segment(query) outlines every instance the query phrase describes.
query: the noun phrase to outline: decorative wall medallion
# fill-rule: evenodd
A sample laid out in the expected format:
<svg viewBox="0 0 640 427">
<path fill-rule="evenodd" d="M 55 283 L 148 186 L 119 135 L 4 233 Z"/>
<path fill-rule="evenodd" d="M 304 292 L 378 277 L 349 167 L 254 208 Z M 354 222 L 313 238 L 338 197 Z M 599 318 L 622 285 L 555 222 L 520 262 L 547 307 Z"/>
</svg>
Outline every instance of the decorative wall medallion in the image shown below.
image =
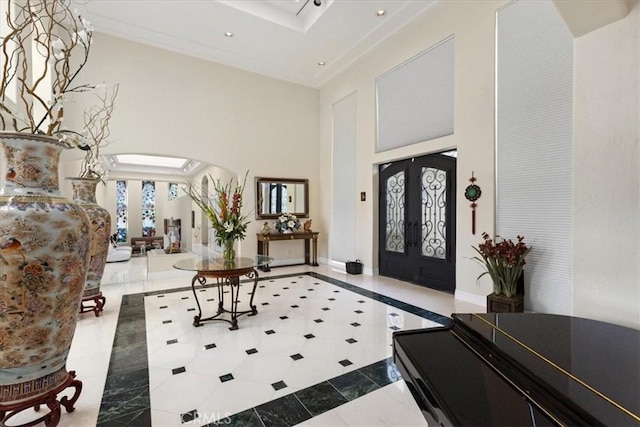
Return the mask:
<svg viewBox="0 0 640 427">
<path fill-rule="evenodd" d="M 465 191 L 465 195 L 466 199 L 472 202 L 470 206 L 471 206 L 472 210 L 472 234 L 475 235 L 476 211 L 477 204 L 475 202 L 480 198 L 481 194 L 481 190 L 479 186 L 475 184 L 476 178 L 474 177 L 474 173 L 472 170 L 472 177 L 468 180 L 472 183 L 466 187 Z"/>
</svg>

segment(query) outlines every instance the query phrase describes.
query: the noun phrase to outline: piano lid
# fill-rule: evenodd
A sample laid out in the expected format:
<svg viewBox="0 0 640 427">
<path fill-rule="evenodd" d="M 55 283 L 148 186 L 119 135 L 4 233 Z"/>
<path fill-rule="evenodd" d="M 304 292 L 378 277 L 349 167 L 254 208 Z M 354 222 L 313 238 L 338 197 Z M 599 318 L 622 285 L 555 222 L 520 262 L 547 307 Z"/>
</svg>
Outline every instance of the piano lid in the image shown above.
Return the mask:
<svg viewBox="0 0 640 427">
<path fill-rule="evenodd" d="M 552 392 L 564 396 L 603 423 L 609 425 L 631 425 L 640 424 L 640 331 L 593 320 L 549 314 L 491 313 L 487 314 L 453 314 L 454 322 L 463 327 L 453 329 L 472 348 L 481 342 L 524 372 L 533 377 Z M 505 369 L 498 361 L 495 368 L 501 371 Z"/>
</svg>

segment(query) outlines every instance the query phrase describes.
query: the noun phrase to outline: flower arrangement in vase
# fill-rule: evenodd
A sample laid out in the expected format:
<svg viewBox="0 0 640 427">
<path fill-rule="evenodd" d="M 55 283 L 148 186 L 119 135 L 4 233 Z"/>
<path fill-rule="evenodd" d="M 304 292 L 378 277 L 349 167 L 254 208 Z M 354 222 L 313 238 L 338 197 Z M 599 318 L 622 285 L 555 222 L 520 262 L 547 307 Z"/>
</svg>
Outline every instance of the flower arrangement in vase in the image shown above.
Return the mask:
<svg viewBox="0 0 640 427">
<path fill-rule="evenodd" d="M 485 271 L 477 277 L 478 279 L 488 273 L 493 282 L 493 290 L 496 295 L 503 295 L 508 298 L 516 295 L 517 285 L 526 263 L 525 258 L 532 248 L 527 246 L 524 242 L 524 236 L 517 236 L 517 243 L 497 236 L 495 240 L 491 238 L 485 231 L 482 236 L 484 241 L 476 247 L 472 248 L 480 255 L 472 258 L 484 267 Z"/>
<path fill-rule="evenodd" d="M 300 229 L 301 225 L 300 221 L 295 215 L 286 213 L 283 214 L 276 220 L 275 227 L 280 233 L 291 233 L 295 230 Z"/>
<path fill-rule="evenodd" d="M 234 241 L 245 239 L 247 227 L 250 222 L 247 214 L 242 214 L 243 202 L 243 194 L 248 174 L 247 170 L 242 184 L 233 185 L 233 180 L 224 184 L 218 179 L 208 176 L 213 183 L 213 193 L 203 195 L 202 188 L 193 182 L 183 189 L 189 196 L 207 216 L 216 235 L 215 240 L 217 244 L 223 248 L 223 260 L 228 261 L 235 259 Z"/>
</svg>

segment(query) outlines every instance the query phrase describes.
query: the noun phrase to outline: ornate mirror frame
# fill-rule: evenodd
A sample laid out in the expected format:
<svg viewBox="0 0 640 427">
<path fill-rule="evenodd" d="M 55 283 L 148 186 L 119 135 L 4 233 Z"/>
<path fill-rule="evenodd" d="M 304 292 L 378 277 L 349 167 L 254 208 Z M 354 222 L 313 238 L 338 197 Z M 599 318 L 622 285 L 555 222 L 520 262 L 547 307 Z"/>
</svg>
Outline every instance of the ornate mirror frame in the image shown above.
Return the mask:
<svg viewBox="0 0 640 427">
<path fill-rule="evenodd" d="M 276 219 L 283 213 L 282 204 L 286 204 L 294 211 L 286 213 L 293 214 L 300 218 L 307 218 L 309 215 L 309 190 L 308 179 L 273 178 L 265 177 L 256 177 L 255 182 L 256 208 L 255 206 L 256 219 Z M 272 199 L 273 205 L 270 209 L 267 194 L 272 191 Z M 293 191 L 293 194 L 286 194 L 287 199 L 283 200 L 283 191 Z"/>
</svg>

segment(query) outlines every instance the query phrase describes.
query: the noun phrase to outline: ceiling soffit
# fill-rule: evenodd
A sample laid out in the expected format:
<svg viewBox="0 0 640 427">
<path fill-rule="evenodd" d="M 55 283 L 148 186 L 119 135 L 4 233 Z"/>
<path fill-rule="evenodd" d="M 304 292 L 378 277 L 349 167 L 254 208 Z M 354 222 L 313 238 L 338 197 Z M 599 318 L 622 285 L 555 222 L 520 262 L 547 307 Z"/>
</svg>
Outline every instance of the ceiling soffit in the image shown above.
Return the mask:
<svg viewBox="0 0 640 427">
<path fill-rule="evenodd" d="M 311 27 L 334 2 L 334 0 L 325 0 L 320 2 L 320 6 L 316 6 L 313 0 L 302 0 L 298 1 L 294 0 L 285 1 L 271 0 L 250 0 L 246 1 L 228 0 L 217 0 L 222 4 L 231 7 L 259 18 L 265 20 L 301 33 L 306 33 Z"/>
</svg>

